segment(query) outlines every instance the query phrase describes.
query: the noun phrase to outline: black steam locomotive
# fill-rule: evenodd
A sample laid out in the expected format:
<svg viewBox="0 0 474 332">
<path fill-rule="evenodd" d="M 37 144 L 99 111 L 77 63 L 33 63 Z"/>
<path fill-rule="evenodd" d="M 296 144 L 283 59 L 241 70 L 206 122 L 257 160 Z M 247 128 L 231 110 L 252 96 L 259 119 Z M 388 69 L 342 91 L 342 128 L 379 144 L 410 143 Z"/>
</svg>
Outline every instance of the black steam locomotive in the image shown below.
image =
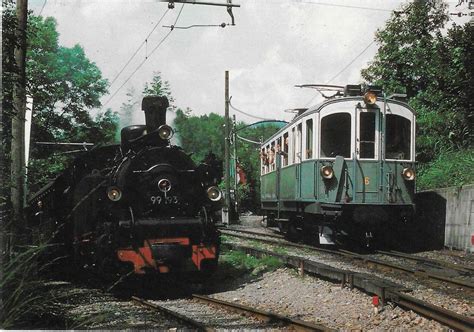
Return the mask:
<svg viewBox="0 0 474 332">
<path fill-rule="evenodd" d="M 213 271 L 216 267 L 219 254 L 219 234 L 212 216 L 220 209 L 222 194 L 216 183 L 221 179 L 222 167 L 212 153 L 198 166 L 181 148 L 170 144 L 173 131 L 166 123 L 166 110 L 169 105 L 166 97 L 148 96 L 143 99 L 142 104 L 146 119 L 146 125 L 134 125 L 121 129 L 121 144 L 98 147 L 86 152 L 74 160 L 72 164 L 53 181 L 38 192 L 29 201 L 30 222 L 40 226 L 42 235 L 49 234 L 56 243 L 62 243 L 76 266 L 93 269 L 102 274 L 133 273 L 137 274 L 191 271 Z"/>
</svg>

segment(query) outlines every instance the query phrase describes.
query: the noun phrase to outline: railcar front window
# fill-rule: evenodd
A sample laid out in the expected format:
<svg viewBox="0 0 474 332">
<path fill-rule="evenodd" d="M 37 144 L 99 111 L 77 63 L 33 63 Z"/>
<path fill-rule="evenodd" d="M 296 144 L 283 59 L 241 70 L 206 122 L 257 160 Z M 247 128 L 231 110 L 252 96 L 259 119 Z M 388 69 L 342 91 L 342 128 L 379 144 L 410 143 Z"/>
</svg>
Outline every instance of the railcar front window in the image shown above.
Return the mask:
<svg viewBox="0 0 474 332">
<path fill-rule="evenodd" d="M 329 157 L 334 158 L 337 156 L 342 156 L 346 158 L 350 158 L 351 152 L 351 115 L 348 113 L 339 113 L 326 116 L 321 120 L 321 157 Z"/>
<path fill-rule="evenodd" d="M 388 114 L 386 117 L 386 150 L 385 159 L 394 159 L 407 160 L 411 159 L 410 156 L 411 148 L 410 150 L 411 142 L 411 124 L 410 120 L 398 115 Z"/>
<path fill-rule="evenodd" d="M 371 159 L 375 158 L 375 124 L 376 118 L 375 113 L 371 112 L 364 112 L 360 114 L 360 158 Z"/>
</svg>

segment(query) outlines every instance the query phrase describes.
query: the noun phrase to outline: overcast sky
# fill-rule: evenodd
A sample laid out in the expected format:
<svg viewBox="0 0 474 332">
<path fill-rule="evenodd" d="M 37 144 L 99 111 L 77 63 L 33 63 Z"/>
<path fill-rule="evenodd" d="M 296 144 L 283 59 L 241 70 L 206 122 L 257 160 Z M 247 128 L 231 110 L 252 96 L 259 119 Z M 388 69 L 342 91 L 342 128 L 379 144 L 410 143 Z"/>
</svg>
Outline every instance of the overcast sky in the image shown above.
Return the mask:
<svg viewBox="0 0 474 332">
<path fill-rule="evenodd" d="M 304 107 L 319 100 L 314 90 L 294 88 L 294 84 L 315 83 L 328 83 L 342 85 L 361 82 L 360 72 L 374 56 L 378 46 L 373 41 L 375 32 L 404 1 L 386 0 L 306 0 L 233 0 L 242 6 L 233 10 L 236 26 L 194 28 L 183 30 L 175 29 L 153 54 L 149 54 L 170 30 L 161 26 L 174 24 L 182 4 L 176 4 L 176 8 L 167 12 L 159 26 L 134 58 L 109 89 L 110 94 L 101 99 L 106 103 L 143 60 L 149 57 L 143 65 L 105 106 L 117 111 L 125 100 L 127 91 L 132 87 L 141 92 L 145 83 L 151 81 L 154 72 L 160 71 L 163 78 L 170 83 L 176 106 L 183 108 L 190 107 L 196 115 L 213 112 L 224 115 L 224 71 L 230 70 L 230 92 L 234 106 L 246 112 L 265 117 L 289 120 L 293 116 L 282 111 L 289 108 Z M 69 47 L 78 44 L 83 46 L 88 57 L 97 64 L 105 78 L 111 82 L 142 43 L 158 21 L 168 9 L 167 3 L 154 0 L 46 0 L 29 0 L 29 7 L 37 14 L 42 10 L 42 15 L 57 18 L 60 44 Z M 176 26 L 231 23 L 225 7 L 185 5 Z M 238 121 L 254 122 L 251 118 L 236 112 Z M 143 113 L 137 110 L 133 120 L 143 122 Z M 352 61 L 352 66 L 341 72 Z M 210 0 L 216 2 L 225 2 L 225 0 Z"/>
</svg>

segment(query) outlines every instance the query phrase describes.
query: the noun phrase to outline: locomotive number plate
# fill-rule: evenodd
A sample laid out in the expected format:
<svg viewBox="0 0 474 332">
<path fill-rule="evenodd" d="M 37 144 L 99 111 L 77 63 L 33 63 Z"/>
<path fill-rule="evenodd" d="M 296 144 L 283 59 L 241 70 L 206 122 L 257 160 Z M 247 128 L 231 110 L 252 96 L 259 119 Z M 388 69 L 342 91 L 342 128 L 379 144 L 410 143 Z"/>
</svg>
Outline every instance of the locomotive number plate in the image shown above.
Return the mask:
<svg viewBox="0 0 474 332">
<path fill-rule="evenodd" d="M 162 204 L 167 205 L 174 204 L 178 204 L 179 201 L 177 196 L 169 196 L 165 197 L 157 196 L 151 196 L 150 199 L 153 205 L 158 205 Z"/>
</svg>

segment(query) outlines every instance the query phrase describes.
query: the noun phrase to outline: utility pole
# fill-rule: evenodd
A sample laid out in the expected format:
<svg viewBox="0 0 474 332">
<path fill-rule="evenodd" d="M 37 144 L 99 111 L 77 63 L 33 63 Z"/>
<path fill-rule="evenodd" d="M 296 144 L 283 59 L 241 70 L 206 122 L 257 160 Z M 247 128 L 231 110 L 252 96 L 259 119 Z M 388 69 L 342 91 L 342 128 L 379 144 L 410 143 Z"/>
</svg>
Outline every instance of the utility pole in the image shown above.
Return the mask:
<svg viewBox="0 0 474 332">
<path fill-rule="evenodd" d="M 27 0 L 17 0 L 16 3 L 17 28 L 15 34 L 18 43 L 15 47 L 14 53 L 17 70 L 15 82 L 13 90 L 13 111 L 14 115 L 12 119 L 11 163 L 11 198 L 13 217 L 13 225 L 10 249 L 19 242 L 19 237 L 23 232 L 25 227 L 23 215 L 25 188 L 25 148 L 24 141 L 25 123 L 26 101 L 26 72 L 25 68 L 26 54 L 26 41 L 27 19 L 28 4 Z"/>
<path fill-rule="evenodd" d="M 230 200 L 230 141 L 230 130 L 229 107 L 229 72 L 225 70 L 225 124 L 224 122 L 225 130 L 225 150 L 224 163 L 225 197 L 225 205 L 223 209 L 223 220 L 222 220 L 224 224 L 230 224 L 230 218 L 229 214 L 231 205 Z"/>
<path fill-rule="evenodd" d="M 237 174 L 238 176 L 237 169 L 237 149 L 236 144 L 237 144 L 236 123 L 236 117 L 234 113 L 232 122 L 233 124 L 232 129 L 233 135 L 233 148 L 234 162 L 233 166 L 234 170 L 234 205 L 236 213 L 237 221 L 239 217 L 238 206 L 239 204 L 238 199 L 238 194 L 237 189 L 238 185 L 238 181 Z"/>
</svg>

